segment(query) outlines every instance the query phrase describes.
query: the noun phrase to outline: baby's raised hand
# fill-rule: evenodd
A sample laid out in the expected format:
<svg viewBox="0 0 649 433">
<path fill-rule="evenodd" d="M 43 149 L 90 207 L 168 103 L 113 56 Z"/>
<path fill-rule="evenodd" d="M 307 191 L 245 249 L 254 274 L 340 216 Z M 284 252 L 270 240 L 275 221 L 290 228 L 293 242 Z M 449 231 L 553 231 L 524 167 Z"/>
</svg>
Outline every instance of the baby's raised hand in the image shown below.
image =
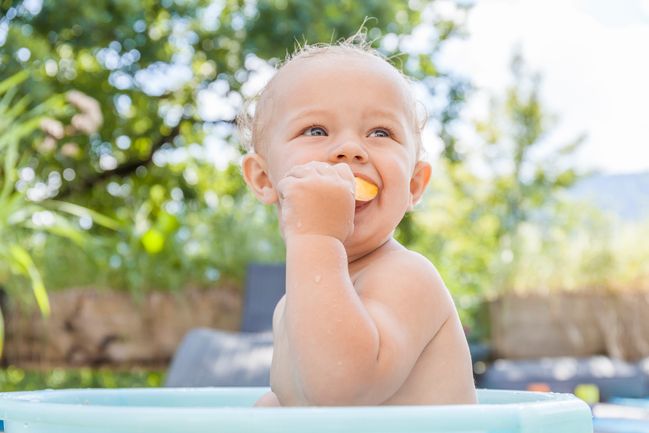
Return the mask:
<svg viewBox="0 0 649 433">
<path fill-rule="evenodd" d="M 353 174 L 348 164 L 330 164 L 322 162 L 314 161 L 309 163 L 293 167 L 277 185 L 280 203 L 282 228 L 286 238 L 298 234 L 314 234 L 332 236 L 343 242 L 353 231 L 354 211 L 355 207 L 354 190 L 355 186 Z"/>
</svg>

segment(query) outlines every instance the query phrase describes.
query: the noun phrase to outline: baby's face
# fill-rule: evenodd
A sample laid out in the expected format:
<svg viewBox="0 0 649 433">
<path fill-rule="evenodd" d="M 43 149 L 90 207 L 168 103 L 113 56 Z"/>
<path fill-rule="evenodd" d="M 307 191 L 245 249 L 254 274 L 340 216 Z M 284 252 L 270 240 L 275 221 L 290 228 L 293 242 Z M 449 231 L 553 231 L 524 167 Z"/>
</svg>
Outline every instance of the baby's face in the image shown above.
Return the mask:
<svg viewBox="0 0 649 433">
<path fill-rule="evenodd" d="M 292 167 L 312 161 L 348 164 L 355 176 L 364 178 L 379 187 L 375 198 L 356 207 L 353 234 L 345 243 L 349 256 L 360 256 L 385 242 L 413 203 L 411 180 L 417 164 L 417 135 L 415 129 L 413 100 L 409 93 L 405 80 L 385 62 L 368 56 L 332 55 L 301 59 L 287 65 L 273 83 L 270 94 L 265 95 L 261 125 L 262 136 L 256 144 L 260 154 L 266 161 L 269 179 L 275 186 Z"/>
</svg>

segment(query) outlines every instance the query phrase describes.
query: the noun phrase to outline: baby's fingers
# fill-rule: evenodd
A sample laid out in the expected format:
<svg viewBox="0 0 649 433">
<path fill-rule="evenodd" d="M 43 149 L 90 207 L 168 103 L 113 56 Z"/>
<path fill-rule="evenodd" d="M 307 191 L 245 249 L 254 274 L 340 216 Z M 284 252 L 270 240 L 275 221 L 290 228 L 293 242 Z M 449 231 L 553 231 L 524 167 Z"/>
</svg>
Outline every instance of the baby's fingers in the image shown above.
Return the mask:
<svg viewBox="0 0 649 433">
<path fill-rule="evenodd" d="M 350 183 L 354 181 L 354 176 L 352 171 L 349 165 L 344 163 L 340 163 L 333 165 L 333 167 L 335 171 L 341 178 L 350 182 Z"/>
<path fill-rule="evenodd" d="M 294 178 L 287 176 L 282 179 L 277 183 L 277 187 L 276 188 L 280 201 L 282 201 L 286 198 L 287 192 L 292 186 L 295 182 Z"/>
<path fill-rule="evenodd" d="M 311 170 L 310 168 L 305 165 L 298 165 L 293 167 L 286 173 L 285 178 L 291 177 L 296 178 L 303 178 L 308 175 L 308 174 Z"/>
<path fill-rule="evenodd" d="M 297 165 L 293 167 L 287 172 L 286 177 L 304 178 L 311 175 L 316 174 L 325 175 L 330 165 L 326 163 L 318 161 L 312 161 L 305 164 Z"/>
</svg>

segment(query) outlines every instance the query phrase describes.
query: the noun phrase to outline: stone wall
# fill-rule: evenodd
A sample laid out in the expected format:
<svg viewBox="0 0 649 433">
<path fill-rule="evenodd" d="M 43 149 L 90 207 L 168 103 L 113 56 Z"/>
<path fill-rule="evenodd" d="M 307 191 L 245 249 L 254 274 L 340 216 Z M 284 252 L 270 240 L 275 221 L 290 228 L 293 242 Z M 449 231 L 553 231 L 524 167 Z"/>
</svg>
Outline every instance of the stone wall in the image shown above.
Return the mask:
<svg viewBox="0 0 649 433">
<path fill-rule="evenodd" d="M 602 354 L 632 361 L 649 356 L 649 291 L 627 291 L 612 293 L 603 292 L 553 293 L 548 296 L 507 294 L 490 303 L 491 332 L 492 348 L 496 357 L 505 358 L 531 358 L 547 356 L 586 356 Z"/>
<path fill-rule="evenodd" d="M 178 294 L 155 292 L 137 298 L 125 293 L 82 289 L 72 289 L 50 295 L 52 313 L 50 319 L 44 320 L 37 311 L 25 311 L 11 305 L 5 306 L 6 335 L 3 362 L 20 366 L 44 365 L 93 366 L 105 364 L 118 365 L 166 366 L 185 333 L 196 326 L 235 331 L 239 328 L 242 303 L 240 291 L 232 286 L 209 290 L 188 290 Z M 503 358 L 529 358 L 549 356 L 586 356 L 602 354 L 632 361 L 649 356 L 649 291 L 630 291 L 617 293 L 594 292 L 556 293 L 547 296 L 508 294 L 490 302 L 491 344 L 495 356 Z"/>
<path fill-rule="evenodd" d="M 43 319 L 37 311 L 21 309 L 11 305 L 5 307 L 6 336 L 4 362 L 16 365 L 58 365 L 77 366 L 106 364 L 119 365 L 166 365 L 186 332 L 194 327 L 208 327 L 234 331 L 239 327 L 242 301 L 238 290 L 229 286 L 210 290 L 188 290 L 178 294 L 157 292 L 134 297 L 126 293 L 85 289 L 72 289 L 50 295 L 52 313 L 49 319 Z"/>
</svg>

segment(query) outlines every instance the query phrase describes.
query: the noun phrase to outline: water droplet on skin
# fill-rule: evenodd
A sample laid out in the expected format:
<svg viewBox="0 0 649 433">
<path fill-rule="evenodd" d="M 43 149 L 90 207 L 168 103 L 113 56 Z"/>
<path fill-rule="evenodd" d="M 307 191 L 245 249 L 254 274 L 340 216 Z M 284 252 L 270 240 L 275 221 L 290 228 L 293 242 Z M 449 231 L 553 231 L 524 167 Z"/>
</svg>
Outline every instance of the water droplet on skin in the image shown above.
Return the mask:
<svg viewBox="0 0 649 433">
<path fill-rule="evenodd" d="M 314 279 L 315 283 L 319 283 L 321 281 L 321 277 L 320 275 L 316 275 Z"/>
</svg>

